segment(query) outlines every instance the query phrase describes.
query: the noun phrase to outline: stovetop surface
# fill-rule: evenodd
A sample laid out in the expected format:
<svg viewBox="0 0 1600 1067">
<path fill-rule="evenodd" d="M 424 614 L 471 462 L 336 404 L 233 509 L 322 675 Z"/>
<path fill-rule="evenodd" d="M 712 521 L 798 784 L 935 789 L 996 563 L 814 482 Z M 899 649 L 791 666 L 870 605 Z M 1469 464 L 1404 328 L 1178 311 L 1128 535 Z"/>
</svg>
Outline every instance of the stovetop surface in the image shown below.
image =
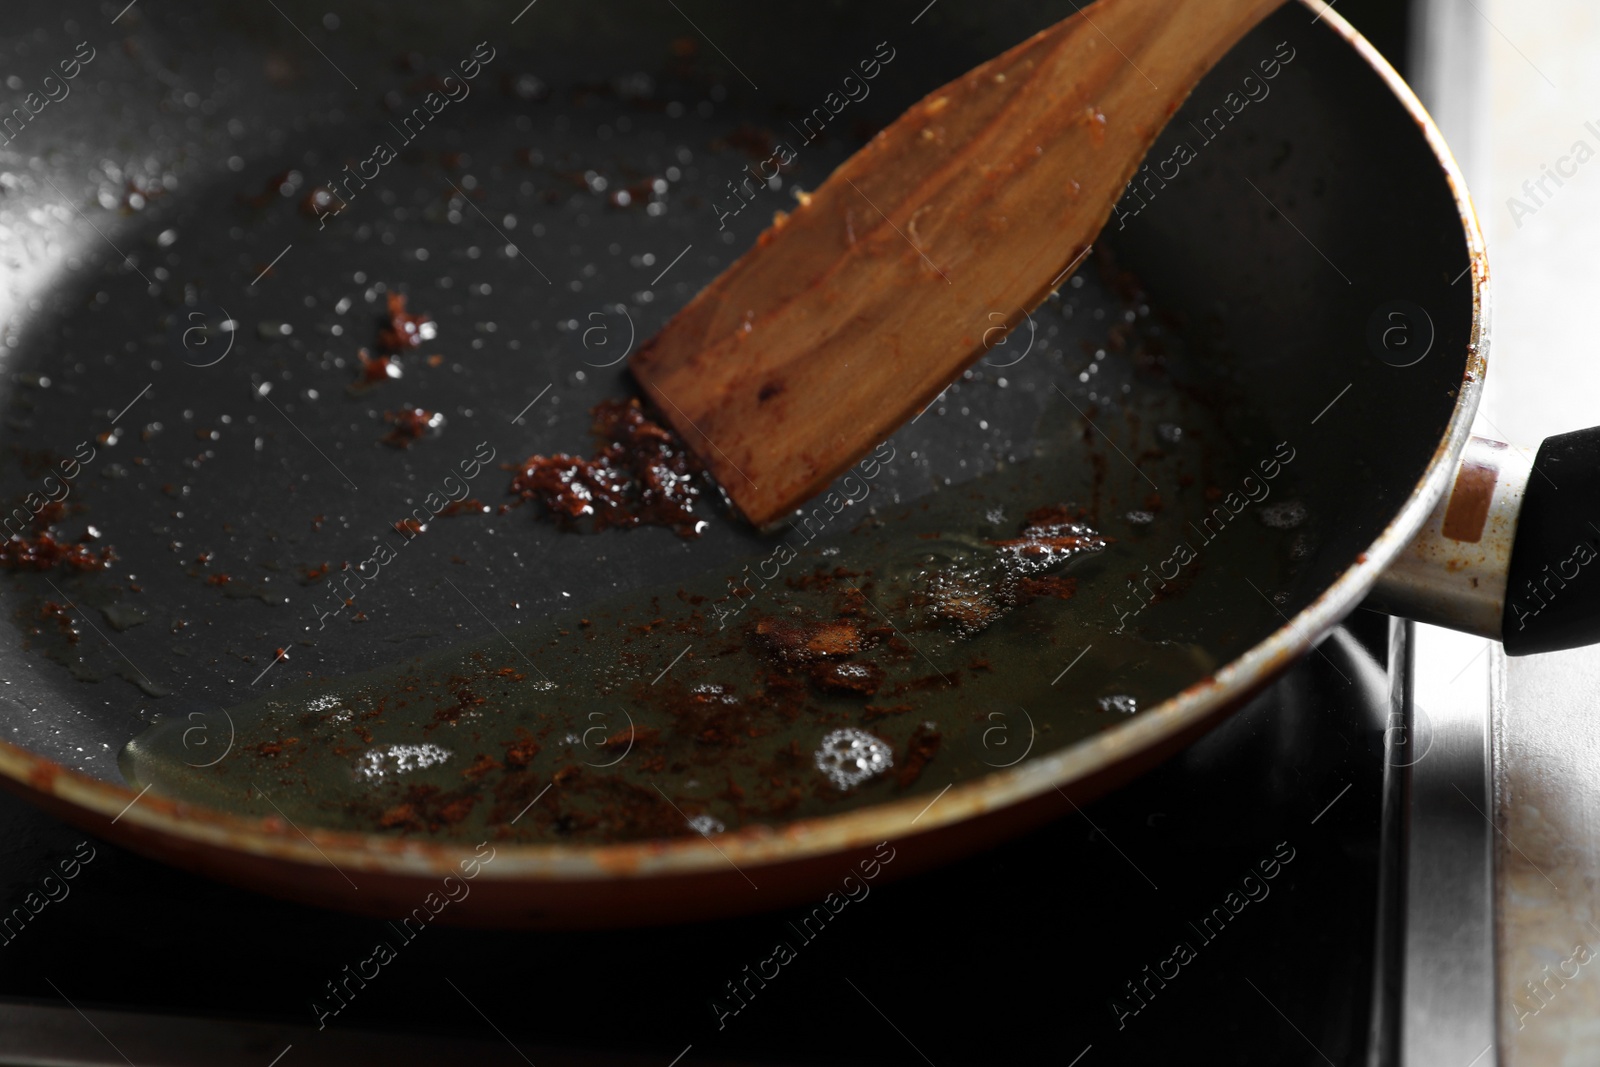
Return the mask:
<svg viewBox="0 0 1600 1067">
<path fill-rule="evenodd" d="M 679 1056 L 787 1063 L 1060 1062 L 1170 1062 L 1268 1064 L 1364 1062 L 1371 1027 L 1387 689 L 1387 619 L 1363 611 L 1243 711 L 1155 772 L 1077 812 L 1064 797 L 1059 821 L 952 867 L 898 882 L 881 879 L 827 920 L 803 926 L 807 908 L 701 925 L 615 932 L 509 933 L 428 927 L 408 942 L 389 924 L 289 904 L 195 878 L 96 840 L 9 797 L 0 798 L 0 908 L 10 914 L 66 859 L 95 852 L 59 896 L 0 939 L 0 998 L 127 1010 L 269 1020 L 314 1027 L 440 1033 L 495 1040 L 494 1027 L 520 1047 Z M 325 985 L 366 964 L 382 941 L 395 955 L 338 1010 Z"/>
</svg>

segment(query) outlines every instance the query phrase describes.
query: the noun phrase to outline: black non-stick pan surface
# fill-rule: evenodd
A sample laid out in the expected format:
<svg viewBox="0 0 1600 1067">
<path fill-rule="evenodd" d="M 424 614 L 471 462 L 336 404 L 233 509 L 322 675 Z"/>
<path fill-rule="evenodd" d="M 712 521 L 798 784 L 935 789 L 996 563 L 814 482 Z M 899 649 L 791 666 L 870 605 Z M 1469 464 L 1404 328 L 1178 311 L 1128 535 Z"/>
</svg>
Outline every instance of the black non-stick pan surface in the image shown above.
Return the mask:
<svg viewBox="0 0 1600 1067">
<path fill-rule="evenodd" d="M 116 556 L 109 569 L 14 573 L 2 583 L 14 635 L 0 646 L 5 740 L 92 777 L 119 783 L 118 751 L 154 721 L 257 700 L 275 687 L 362 671 L 648 587 L 671 586 L 764 551 L 764 540 L 714 508 L 704 537 L 686 542 L 659 528 L 575 536 L 534 520 L 534 508 L 440 519 L 328 626 L 316 567 L 350 562 L 474 457 L 473 498 L 506 501 L 504 462 L 587 444 L 590 406 L 630 391 L 619 359 L 752 242 L 769 220 L 917 97 L 1072 9 L 1023 5 L 778 6 L 541 3 L 526 7 L 347 5 L 18 12 L 11 80 L 59 95 L 9 130 L 0 212 L 5 238 L 4 492 L 25 513 L 71 471 L 59 533 Z M 894 440 L 870 513 L 934 499 L 1043 450 L 1077 448 L 1078 471 L 1048 491 L 1087 505 L 1130 560 L 1158 561 L 1188 513 L 1172 500 L 1206 500 L 1288 446 L 1295 457 L 1274 504 L 1292 506 L 1249 527 L 1281 553 L 1266 559 L 1249 539 L 1213 550 L 1201 580 L 1145 623 L 1216 653 L 1187 683 L 1264 639 L 1351 568 L 1417 490 L 1455 415 L 1475 312 L 1460 210 L 1432 148 L 1363 54 L 1292 6 L 1244 40 L 1204 83 L 1150 157 L 1160 167 L 1184 140 L 1200 150 L 1129 196 L 1079 276 Z M 746 168 L 871 56 L 881 68 L 774 185 L 738 198 Z M 438 333 L 407 357 L 403 377 L 357 392 L 358 362 L 393 291 L 433 319 Z M 1432 358 L 1401 368 L 1370 343 L 1373 318 L 1390 306 L 1425 309 Z M 383 413 L 409 404 L 442 413 L 443 427 L 404 450 L 385 446 Z M 1048 691 L 1043 674 L 970 685 L 960 702 Z M 1115 725 L 1086 705 L 1060 743 Z M 1037 662 L 1064 665 L 1078 646 L 1045 634 Z M 1118 618 L 1102 595 L 1074 625 L 1106 629 Z M 1161 482 L 1169 505 L 1154 527 L 1141 515 Z M 326 185 L 346 190 L 337 214 L 313 198 Z M 933 794 L 952 777 L 927 774 L 907 795 Z"/>
</svg>

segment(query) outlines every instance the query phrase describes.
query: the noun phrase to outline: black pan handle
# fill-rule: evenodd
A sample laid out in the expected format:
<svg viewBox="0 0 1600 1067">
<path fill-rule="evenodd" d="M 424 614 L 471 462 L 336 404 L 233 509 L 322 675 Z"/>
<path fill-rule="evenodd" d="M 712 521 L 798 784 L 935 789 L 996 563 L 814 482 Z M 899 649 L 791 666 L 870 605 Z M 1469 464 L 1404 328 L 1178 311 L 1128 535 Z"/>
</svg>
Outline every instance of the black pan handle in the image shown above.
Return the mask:
<svg viewBox="0 0 1600 1067">
<path fill-rule="evenodd" d="M 1501 639 L 1510 656 L 1555 651 L 1600 642 L 1600 527 L 1600 430 L 1599 426 L 1547 438 L 1537 452 L 1523 498 L 1508 566 Z"/>
<path fill-rule="evenodd" d="M 1534 452 L 1483 438 L 1470 438 L 1451 488 L 1413 540 L 1381 577 L 1367 605 L 1392 613 L 1501 640 L 1509 655 L 1541 654 L 1600 642 L 1600 431 L 1598 427 L 1550 437 Z"/>
</svg>

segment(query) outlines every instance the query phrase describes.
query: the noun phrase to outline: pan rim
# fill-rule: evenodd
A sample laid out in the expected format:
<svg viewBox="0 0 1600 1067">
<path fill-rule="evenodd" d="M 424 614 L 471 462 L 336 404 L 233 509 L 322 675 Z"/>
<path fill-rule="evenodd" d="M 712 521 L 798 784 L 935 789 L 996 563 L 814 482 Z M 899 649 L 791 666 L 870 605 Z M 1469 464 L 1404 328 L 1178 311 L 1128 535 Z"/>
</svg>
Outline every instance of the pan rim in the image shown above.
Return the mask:
<svg viewBox="0 0 1600 1067">
<path fill-rule="evenodd" d="M 1364 552 L 1312 602 L 1267 638 L 1205 678 L 1140 715 L 1082 741 L 1014 767 L 947 788 L 930 801 L 924 796 L 888 801 L 852 811 L 702 837 L 598 845 L 497 843 L 494 863 L 480 872 L 488 881 L 521 883 L 606 881 L 713 875 L 727 867 L 759 869 L 921 836 L 1033 799 L 1053 789 L 1064 792 L 1206 724 L 1305 654 L 1350 612 L 1422 525 L 1443 495 L 1471 431 L 1485 377 L 1489 336 L 1489 272 L 1483 236 L 1462 174 L 1439 130 L 1415 94 L 1388 62 L 1340 14 L 1314 0 L 1299 0 L 1365 60 L 1415 121 L 1443 172 L 1459 212 L 1471 261 L 1473 318 L 1462 380 L 1446 431 L 1408 500 Z M 0 775 L 26 792 L 54 800 L 80 814 L 128 822 L 134 834 L 166 840 L 171 850 L 215 847 L 281 862 L 417 877 L 447 875 L 474 852 L 464 843 L 405 840 L 388 836 L 281 825 L 275 820 L 244 818 L 93 778 L 0 739 Z"/>
</svg>

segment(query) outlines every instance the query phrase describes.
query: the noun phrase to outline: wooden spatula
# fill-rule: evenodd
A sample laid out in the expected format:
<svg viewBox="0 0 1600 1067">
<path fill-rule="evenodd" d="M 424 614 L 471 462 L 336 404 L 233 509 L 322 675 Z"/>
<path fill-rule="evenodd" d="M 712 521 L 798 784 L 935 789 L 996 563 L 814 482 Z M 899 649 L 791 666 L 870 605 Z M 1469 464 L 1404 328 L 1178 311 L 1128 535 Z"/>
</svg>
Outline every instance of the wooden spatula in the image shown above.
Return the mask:
<svg viewBox="0 0 1600 1067">
<path fill-rule="evenodd" d="M 1001 314 L 1012 327 L 1061 283 L 1096 236 L 1157 135 L 1198 81 L 1231 46 L 1283 0 L 1101 0 L 926 96 L 841 166 L 787 218 L 779 217 L 750 250 L 690 302 L 629 363 L 638 382 L 753 524 L 767 527 L 817 492 L 934 398 L 984 351 L 984 338 Z"/>
</svg>

